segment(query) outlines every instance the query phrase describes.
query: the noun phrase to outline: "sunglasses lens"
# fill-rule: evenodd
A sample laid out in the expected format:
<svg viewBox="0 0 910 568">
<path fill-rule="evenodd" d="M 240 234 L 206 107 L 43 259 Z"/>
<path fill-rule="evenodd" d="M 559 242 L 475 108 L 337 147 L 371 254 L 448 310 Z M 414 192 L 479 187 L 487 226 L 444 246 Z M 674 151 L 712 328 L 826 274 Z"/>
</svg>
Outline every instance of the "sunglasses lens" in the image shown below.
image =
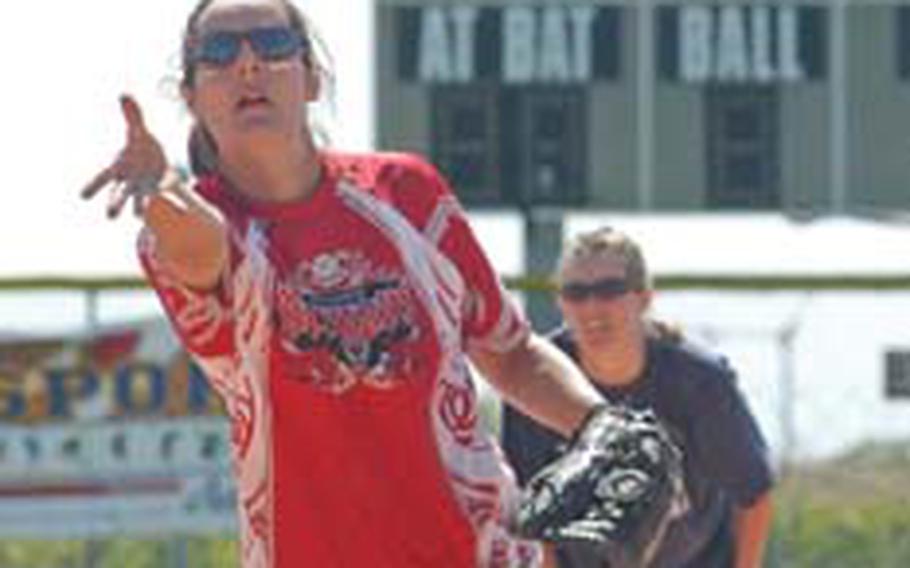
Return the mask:
<svg viewBox="0 0 910 568">
<path fill-rule="evenodd" d="M 286 59 L 298 53 L 306 44 L 304 39 L 294 30 L 285 27 L 256 28 L 247 32 L 226 31 L 213 33 L 202 38 L 194 51 L 194 58 L 196 62 L 219 67 L 225 67 L 231 65 L 239 56 L 242 42 L 247 39 L 256 55 L 263 60 L 272 61 Z"/>
<path fill-rule="evenodd" d="M 625 280 L 619 279 L 605 279 L 589 283 L 568 283 L 563 285 L 559 291 L 560 295 L 564 300 L 572 302 L 580 302 L 590 298 L 595 298 L 603 300 L 609 300 L 620 297 L 629 291 L 629 287 Z"/>
<path fill-rule="evenodd" d="M 263 28 L 250 31 L 248 35 L 249 40 L 254 50 L 259 57 L 265 60 L 279 60 L 288 58 L 296 54 L 304 44 L 300 35 L 291 29 L 278 27 L 279 28 Z"/>
<path fill-rule="evenodd" d="M 558 291 L 560 295 L 564 300 L 572 302 L 580 302 L 587 298 L 587 292 L 580 289 L 574 286 L 565 286 Z"/>
<path fill-rule="evenodd" d="M 220 67 L 229 65 L 236 59 L 240 51 L 241 40 L 241 36 L 237 34 L 228 32 L 219 32 L 208 35 L 202 38 L 195 51 L 194 57 L 197 62 Z"/>
</svg>

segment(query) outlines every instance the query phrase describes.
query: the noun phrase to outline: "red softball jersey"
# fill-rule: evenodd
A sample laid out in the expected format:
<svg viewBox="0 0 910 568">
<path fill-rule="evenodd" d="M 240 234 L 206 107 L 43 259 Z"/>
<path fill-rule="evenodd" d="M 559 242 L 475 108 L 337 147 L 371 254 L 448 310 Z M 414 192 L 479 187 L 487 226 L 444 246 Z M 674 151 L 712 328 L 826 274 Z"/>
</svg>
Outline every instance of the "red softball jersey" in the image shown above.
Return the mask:
<svg viewBox="0 0 910 568">
<path fill-rule="evenodd" d="M 139 240 L 140 259 L 179 337 L 224 401 L 231 422 L 232 456 L 237 488 L 241 556 L 245 568 L 410 568 L 536 566 L 542 561 L 539 546 L 512 538 L 504 526 L 515 497 L 514 479 L 495 442 L 478 421 L 476 389 L 464 353 L 470 346 L 504 353 L 526 338 L 530 326 L 504 290 L 445 180 L 428 163 L 408 154 L 347 154 L 323 152 L 321 182 L 312 196 L 297 202 L 277 204 L 247 200 L 216 176 L 201 178 L 195 190 L 222 212 L 229 227 L 230 259 L 218 287 L 206 292 L 189 289 L 170 276 L 150 231 L 144 229 Z"/>
</svg>

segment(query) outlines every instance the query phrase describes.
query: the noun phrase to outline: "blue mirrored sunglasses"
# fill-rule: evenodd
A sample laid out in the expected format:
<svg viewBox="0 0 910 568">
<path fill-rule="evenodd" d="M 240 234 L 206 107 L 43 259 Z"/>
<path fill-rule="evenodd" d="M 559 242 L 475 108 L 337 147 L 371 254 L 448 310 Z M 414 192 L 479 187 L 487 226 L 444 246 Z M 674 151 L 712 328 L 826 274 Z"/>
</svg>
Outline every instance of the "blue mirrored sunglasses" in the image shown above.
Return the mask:
<svg viewBox="0 0 910 568">
<path fill-rule="evenodd" d="M 309 46 L 307 40 L 296 31 L 288 27 L 265 27 L 242 31 L 218 31 L 202 36 L 190 51 L 193 62 L 219 67 L 226 67 L 235 62 L 239 55 L 243 40 L 247 41 L 256 55 L 264 61 L 277 61 L 287 59 L 307 50 Z"/>
<path fill-rule="evenodd" d="M 610 300 L 621 296 L 631 291 L 632 289 L 625 279 L 609 278 L 605 278 L 591 282 L 578 282 L 566 283 L 560 286 L 558 292 L 561 298 L 567 301 L 574 302 L 580 302 L 592 298 L 604 300 Z"/>
</svg>

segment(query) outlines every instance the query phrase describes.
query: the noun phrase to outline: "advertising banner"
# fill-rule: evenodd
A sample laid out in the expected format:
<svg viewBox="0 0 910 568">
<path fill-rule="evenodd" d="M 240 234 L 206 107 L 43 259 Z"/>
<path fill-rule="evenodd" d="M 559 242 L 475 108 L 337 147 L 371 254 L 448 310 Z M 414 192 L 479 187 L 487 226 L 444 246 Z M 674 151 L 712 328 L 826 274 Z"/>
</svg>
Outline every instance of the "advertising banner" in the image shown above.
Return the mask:
<svg viewBox="0 0 910 568">
<path fill-rule="evenodd" d="M 34 339 L 8 338 L 0 341 L 0 538 L 64 539 L 179 534 L 221 533 L 234 530 L 234 489 L 230 471 L 229 428 L 218 401 L 199 370 L 179 348 L 164 321 L 154 321 L 89 337 L 61 337 Z"/>
</svg>

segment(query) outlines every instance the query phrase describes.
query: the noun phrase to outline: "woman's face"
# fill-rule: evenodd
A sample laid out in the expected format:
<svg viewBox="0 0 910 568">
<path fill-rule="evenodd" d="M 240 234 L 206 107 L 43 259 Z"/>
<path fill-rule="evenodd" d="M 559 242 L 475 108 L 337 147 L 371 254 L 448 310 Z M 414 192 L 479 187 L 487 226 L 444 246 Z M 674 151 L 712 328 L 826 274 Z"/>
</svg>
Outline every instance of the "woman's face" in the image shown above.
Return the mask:
<svg viewBox="0 0 910 568">
<path fill-rule="evenodd" d="M 563 267 L 559 277 L 561 293 L 558 298 L 558 304 L 566 323 L 572 331 L 581 349 L 596 349 L 611 344 L 626 344 L 630 338 L 636 338 L 644 334 L 644 316 L 651 299 L 651 292 L 647 290 L 622 290 L 627 281 L 625 265 L 622 258 L 610 252 L 602 252 L 569 260 Z M 573 288 L 580 293 L 568 294 Z"/>
<path fill-rule="evenodd" d="M 255 143 L 259 144 L 300 135 L 307 127 L 306 103 L 316 98 L 318 87 L 315 73 L 304 61 L 303 52 L 298 50 L 288 57 L 270 60 L 264 59 L 254 51 L 248 39 L 243 39 L 237 58 L 218 64 L 202 61 L 196 62 L 194 83 L 185 87 L 183 94 L 195 118 L 210 132 L 219 148 Z M 198 44 L 220 32 L 246 32 L 268 28 L 288 28 L 290 24 L 286 8 L 278 0 L 216 0 L 200 15 L 192 41 Z"/>
</svg>

